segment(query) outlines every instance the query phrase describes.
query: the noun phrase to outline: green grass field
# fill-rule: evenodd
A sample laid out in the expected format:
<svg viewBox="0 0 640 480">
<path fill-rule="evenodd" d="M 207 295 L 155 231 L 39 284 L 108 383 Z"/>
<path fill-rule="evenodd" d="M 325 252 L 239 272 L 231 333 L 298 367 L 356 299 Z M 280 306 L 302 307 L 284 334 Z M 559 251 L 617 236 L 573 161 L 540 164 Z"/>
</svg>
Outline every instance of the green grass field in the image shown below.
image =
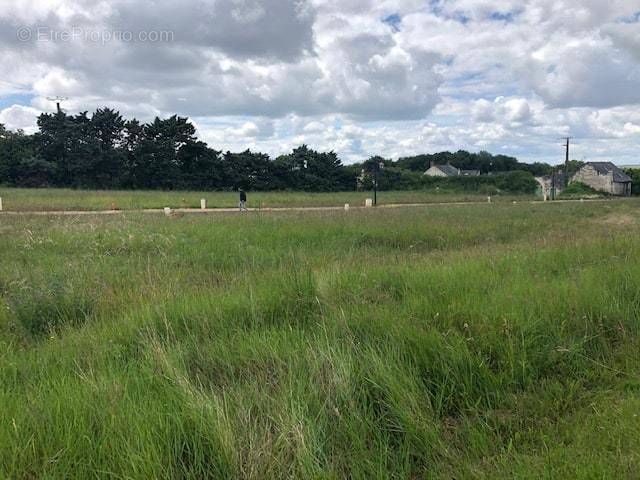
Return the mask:
<svg viewBox="0 0 640 480">
<path fill-rule="evenodd" d="M 57 189 L 22 189 L 0 188 L 0 196 L 3 200 L 4 209 L 11 211 L 82 210 L 108 210 L 114 206 L 120 210 L 175 208 L 200 208 L 200 200 L 205 198 L 209 208 L 235 208 L 238 204 L 238 194 L 233 192 L 129 191 L 100 191 Z M 348 203 L 353 206 L 363 206 L 366 198 L 373 198 L 373 192 L 343 192 L 321 193 L 287 192 L 248 192 L 250 208 L 271 207 L 309 207 L 340 206 Z M 474 193 L 460 194 L 436 190 L 380 192 L 378 199 L 380 204 L 400 204 L 486 201 L 488 196 Z M 535 196 L 517 195 L 503 195 L 492 197 L 495 202 L 518 200 L 534 200 Z"/>
<path fill-rule="evenodd" d="M 640 200 L 589 204 L 499 204 L 333 212 L 164 217 L 131 213 L 106 217 L 68 217 L 0 216 L 0 478 L 23 479 L 280 478 L 437 478 L 638 478 L 640 474 L 640 257 Z"/>
</svg>

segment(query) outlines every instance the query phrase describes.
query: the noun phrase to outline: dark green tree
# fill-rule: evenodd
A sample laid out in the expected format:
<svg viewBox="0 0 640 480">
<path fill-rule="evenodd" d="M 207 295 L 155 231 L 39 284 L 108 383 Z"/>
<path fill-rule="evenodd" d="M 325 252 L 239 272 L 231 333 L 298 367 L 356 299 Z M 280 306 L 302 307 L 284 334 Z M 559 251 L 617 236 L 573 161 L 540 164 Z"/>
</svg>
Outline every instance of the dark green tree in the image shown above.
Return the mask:
<svg viewBox="0 0 640 480">
<path fill-rule="evenodd" d="M 125 122 L 119 113 L 113 110 L 106 108 L 97 110 L 92 116 L 88 126 L 87 142 L 96 142 L 99 148 L 94 157 L 88 162 L 91 169 L 91 183 L 98 188 L 105 188 L 124 185 L 126 160 L 125 153 L 122 148 L 125 137 Z"/>
<path fill-rule="evenodd" d="M 180 150 L 196 142 L 195 128 L 186 118 L 175 116 L 165 119 L 155 118 L 153 122 L 144 126 L 142 139 L 135 154 L 135 160 L 132 174 L 135 186 L 142 188 L 151 188 L 172 189 L 182 184 L 180 177 L 181 172 L 178 157 Z"/>
<path fill-rule="evenodd" d="M 247 190 L 270 190 L 274 189 L 274 166 L 267 155 L 246 150 L 240 153 L 225 152 L 223 159 L 223 166 L 225 174 L 225 188 L 236 190 L 240 188 Z"/>
</svg>

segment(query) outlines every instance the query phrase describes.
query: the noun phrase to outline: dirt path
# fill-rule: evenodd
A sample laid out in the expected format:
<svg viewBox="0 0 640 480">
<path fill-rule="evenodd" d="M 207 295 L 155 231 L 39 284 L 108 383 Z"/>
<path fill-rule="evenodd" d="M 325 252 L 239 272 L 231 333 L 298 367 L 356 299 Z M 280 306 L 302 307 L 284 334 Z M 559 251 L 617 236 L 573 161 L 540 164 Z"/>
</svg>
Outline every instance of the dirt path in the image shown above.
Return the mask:
<svg viewBox="0 0 640 480">
<path fill-rule="evenodd" d="M 364 210 L 410 208 L 449 206 L 478 205 L 503 205 L 516 204 L 549 205 L 561 203 L 595 203 L 628 201 L 628 199 L 619 198 L 614 199 L 570 200 L 559 200 L 548 202 L 537 200 L 513 202 L 451 202 L 429 203 L 393 204 L 380 205 L 376 207 L 350 206 L 348 210 Z M 164 209 L 133 209 L 129 210 L 96 210 L 92 211 L 74 210 L 28 211 L 0 211 L 0 216 L 25 216 L 29 215 L 40 216 L 80 216 L 103 215 L 115 215 L 131 213 L 165 214 Z M 345 206 L 326 206 L 324 207 L 282 207 L 249 209 L 249 212 L 261 212 L 265 213 L 276 212 L 303 212 L 326 211 L 345 211 Z M 210 208 L 206 209 L 188 208 L 171 209 L 172 214 L 206 214 L 239 213 L 238 208 Z"/>
</svg>

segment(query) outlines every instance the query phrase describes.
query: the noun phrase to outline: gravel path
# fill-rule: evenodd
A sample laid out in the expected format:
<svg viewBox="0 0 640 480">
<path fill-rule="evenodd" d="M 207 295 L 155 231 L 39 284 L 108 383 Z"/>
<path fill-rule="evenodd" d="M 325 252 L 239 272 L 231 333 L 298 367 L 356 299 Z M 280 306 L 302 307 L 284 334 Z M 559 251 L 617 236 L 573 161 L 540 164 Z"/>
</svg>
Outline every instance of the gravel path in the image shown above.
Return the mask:
<svg viewBox="0 0 640 480">
<path fill-rule="evenodd" d="M 4 215 L 21 216 L 25 215 L 46 216 L 79 216 L 102 215 L 117 215 L 127 213 L 165 214 L 164 209 L 133 209 L 131 210 L 95 210 L 91 211 L 73 210 L 29 211 L 0 211 L 0 216 Z M 443 202 L 439 203 L 386 204 L 375 207 L 350 206 L 348 210 L 364 210 L 410 208 L 448 206 L 510 204 L 507 202 Z M 247 212 L 293 212 L 336 211 L 345 211 L 345 206 L 328 206 L 324 207 L 298 207 L 250 208 Z M 171 214 L 205 214 L 240 213 L 238 208 L 210 208 L 206 209 L 188 208 L 171 209 Z M 560 200 L 545 202 L 539 200 L 512 202 L 514 204 L 552 205 L 559 203 L 596 203 L 616 201 L 628 201 L 622 198 L 609 199 L 577 200 Z"/>
</svg>

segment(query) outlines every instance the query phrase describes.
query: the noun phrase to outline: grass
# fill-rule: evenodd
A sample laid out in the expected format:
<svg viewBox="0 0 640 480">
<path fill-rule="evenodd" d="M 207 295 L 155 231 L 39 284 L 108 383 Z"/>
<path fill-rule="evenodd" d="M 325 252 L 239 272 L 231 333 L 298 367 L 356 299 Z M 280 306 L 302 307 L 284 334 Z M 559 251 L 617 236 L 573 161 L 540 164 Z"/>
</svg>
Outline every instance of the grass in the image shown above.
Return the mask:
<svg viewBox="0 0 640 480">
<path fill-rule="evenodd" d="M 205 198 L 209 208 L 235 208 L 238 204 L 238 194 L 234 192 L 126 191 L 99 191 L 60 189 L 24 189 L 0 188 L 0 196 L 3 200 L 4 210 L 17 211 L 75 210 L 106 210 L 114 208 L 124 210 L 140 209 L 183 208 L 200 208 L 200 200 Z M 366 198 L 373 198 L 373 192 L 343 192 L 321 193 L 287 192 L 248 192 L 250 208 L 269 207 L 308 207 L 341 206 L 347 203 L 353 206 L 363 206 Z M 378 198 L 380 204 L 395 204 L 487 201 L 487 196 L 478 194 L 459 194 L 434 189 L 430 190 L 381 192 Z M 518 195 L 493 196 L 494 201 L 533 200 L 534 196 Z"/>
<path fill-rule="evenodd" d="M 637 478 L 640 474 L 640 368 L 638 324 L 640 304 L 640 200 L 594 204 L 502 204 L 368 211 L 166 217 L 126 213 L 112 217 L 0 217 L 0 478 L 542 478 Z"/>
</svg>

